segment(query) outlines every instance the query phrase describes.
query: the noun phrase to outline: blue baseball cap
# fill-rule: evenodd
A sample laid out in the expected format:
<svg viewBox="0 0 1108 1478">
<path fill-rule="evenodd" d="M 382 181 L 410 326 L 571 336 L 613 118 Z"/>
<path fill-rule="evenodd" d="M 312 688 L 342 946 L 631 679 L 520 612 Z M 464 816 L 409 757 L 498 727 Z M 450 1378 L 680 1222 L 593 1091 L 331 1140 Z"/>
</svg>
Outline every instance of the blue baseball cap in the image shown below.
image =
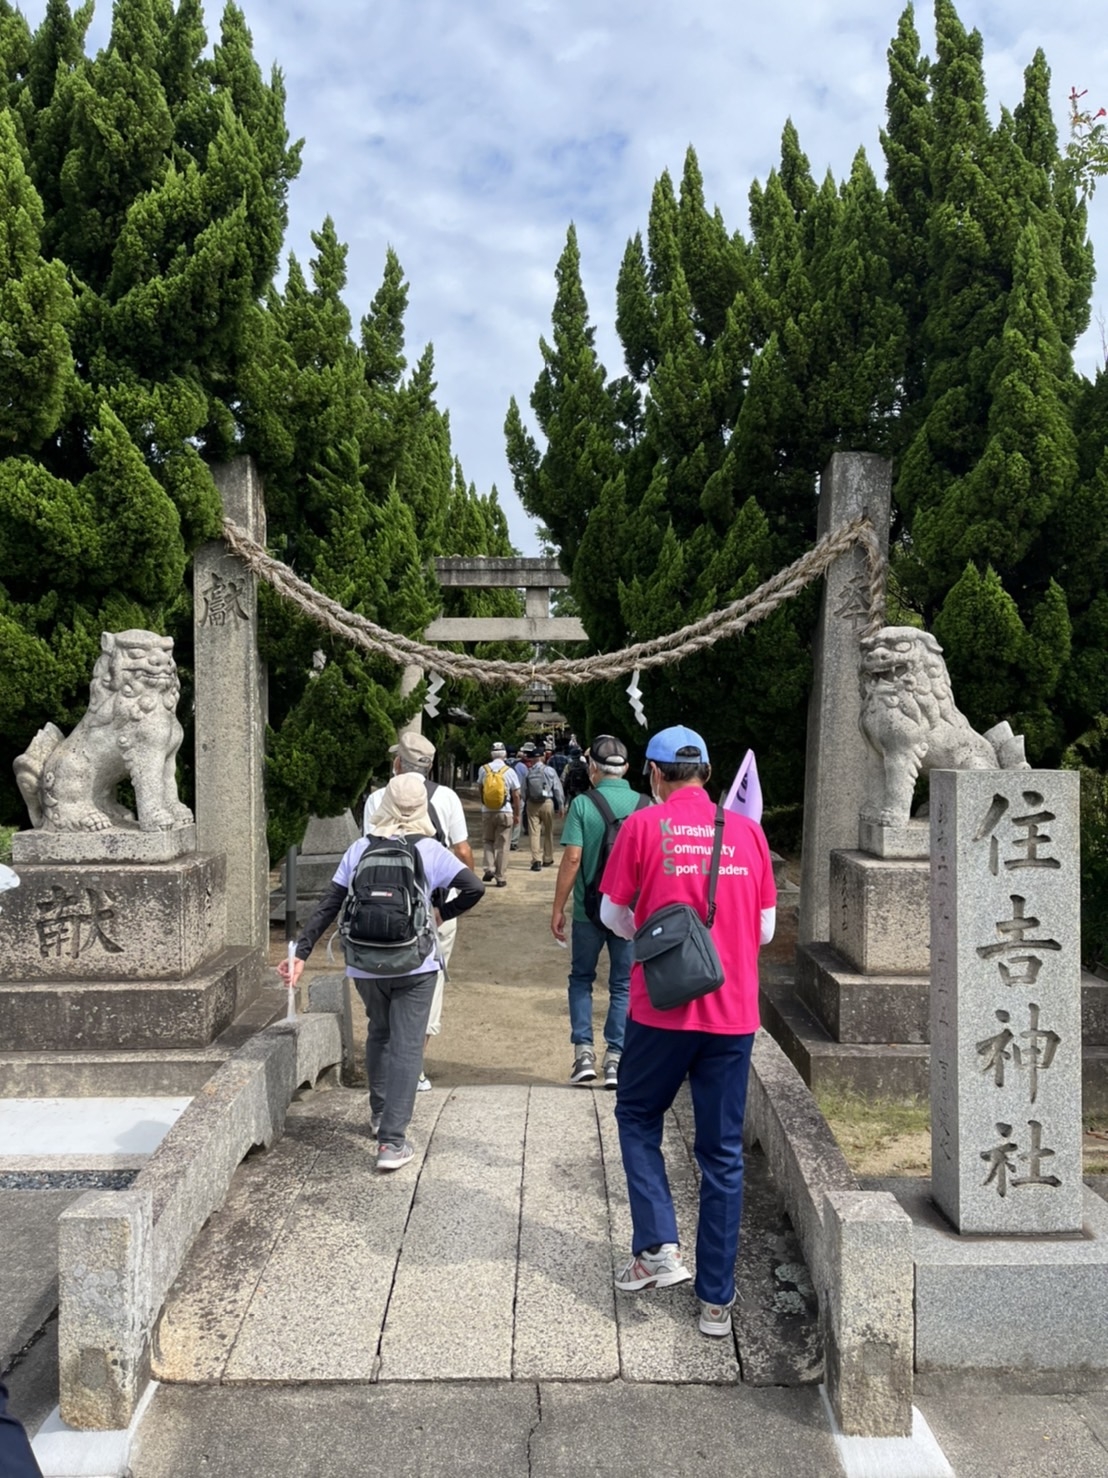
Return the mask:
<svg viewBox="0 0 1108 1478">
<path fill-rule="evenodd" d="M 670 763 L 693 763 L 708 764 L 709 758 L 706 743 L 697 732 L 684 725 L 676 725 L 665 729 L 651 737 L 646 749 L 646 760 L 661 764 Z"/>
</svg>

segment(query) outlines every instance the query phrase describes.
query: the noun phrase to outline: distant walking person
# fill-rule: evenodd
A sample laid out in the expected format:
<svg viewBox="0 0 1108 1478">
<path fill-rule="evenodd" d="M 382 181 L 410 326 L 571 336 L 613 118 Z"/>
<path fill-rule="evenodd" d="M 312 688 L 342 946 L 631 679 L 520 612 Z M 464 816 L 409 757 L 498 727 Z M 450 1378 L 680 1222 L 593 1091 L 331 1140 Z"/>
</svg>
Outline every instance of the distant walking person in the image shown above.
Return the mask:
<svg viewBox="0 0 1108 1478">
<path fill-rule="evenodd" d="M 455 918 L 479 902 L 485 889 L 475 874 L 434 838 L 423 778 L 406 772 L 390 779 L 381 804 L 368 820 L 368 835 L 358 839 L 343 855 L 329 889 L 302 930 L 292 967 L 284 960 L 278 968 L 285 982 L 295 985 L 314 946 L 328 925 L 342 912 L 340 931 L 350 923 L 350 902 L 356 903 L 357 939 L 343 939 L 347 970 L 366 1008 L 368 1023 L 366 1054 L 372 1131 L 377 1141 L 376 1169 L 389 1172 L 409 1163 L 415 1151 L 406 1136 L 416 1096 L 427 1026 L 441 959 L 435 934 L 439 923 Z M 436 907 L 431 900 L 438 891 L 455 890 L 453 898 Z M 401 846 L 384 849 L 375 845 L 379 839 L 400 840 Z M 373 968 L 351 963 L 351 958 L 373 958 Z"/>
<path fill-rule="evenodd" d="M 606 946 L 608 954 L 608 1007 L 604 1027 L 606 1050 L 603 1065 L 603 1087 L 615 1090 L 623 1044 L 633 952 L 632 942 L 603 927 L 599 912 L 599 880 L 622 820 L 649 800 L 633 790 L 625 778 L 629 760 L 622 740 L 603 734 L 591 743 L 588 759 L 592 789 L 576 797 L 569 806 L 561 837 L 563 852 L 557 877 L 551 919 L 551 933 L 562 943 L 566 938 L 566 906 L 572 892 L 571 962 L 568 983 L 569 1025 L 574 1058 L 569 1081 L 583 1085 L 596 1080 L 597 1072 L 593 1035 L 593 989 L 600 955 Z"/>
<path fill-rule="evenodd" d="M 578 795 L 587 792 L 590 786 L 588 766 L 582 755 L 579 745 L 574 742 L 567 745 L 567 762 L 562 772 L 561 778 L 567 805 Z"/>
<path fill-rule="evenodd" d="M 758 950 L 774 936 L 777 895 L 768 848 L 762 829 L 743 815 L 719 809 L 722 841 L 717 881 L 717 910 L 711 934 L 724 973 L 722 986 L 674 1010 L 658 1010 L 651 1002 L 640 962 L 632 968 L 629 1009 L 615 1110 L 632 1217 L 632 1257 L 615 1279 L 616 1288 L 630 1292 L 682 1283 L 692 1276 L 680 1255 L 677 1223 L 661 1148 L 664 1116 L 687 1075 L 690 1085 L 695 1123 L 694 1152 L 702 1174 L 696 1246 L 696 1293 L 700 1302 L 699 1329 L 708 1336 L 729 1335 L 743 1191 L 743 1125 L 751 1051 L 758 1022 Z M 658 804 L 629 817 L 623 824 L 602 878 L 602 922 L 625 939 L 665 905 L 687 904 L 704 920 L 718 811 L 703 788 L 710 774 L 707 748 L 699 733 L 676 725 L 653 736 L 646 751 L 651 790 Z"/>
<path fill-rule="evenodd" d="M 515 773 L 507 763 L 505 745 L 497 740 L 490 748 L 490 758 L 478 770 L 477 785 L 481 800 L 484 882 L 495 881 L 497 887 L 507 886 L 506 863 L 512 829 L 520 815 L 520 783 Z"/>
<path fill-rule="evenodd" d="M 564 806 L 564 795 L 561 782 L 552 766 L 547 763 L 544 756 L 533 751 L 527 759 L 527 773 L 522 787 L 526 807 L 527 827 L 531 856 L 531 871 L 539 871 L 545 866 L 552 866 L 554 861 L 553 844 L 553 822 L 555 815 L 560 814 Z"/>
<path fill-rule="evenodd" d="M 521 798 L 523 797 L 523 788 L 527 773 L 528 762 L 535 752 L 533 743 L 526 742 L 519 747 L 512 767 L 519 781 Z M 523 828 L 526 823 L 526 812 L 525 801 L 521 801 L 521 815 L 514 819 L 511 835 L 510 851 L 518 850 Z"/>
<path fill-rule="evenodd" d="M 429 779 L 436 749 L 429 739 L 413 731 L 403 731 L 389 751 L 393 756 L 393 774 L 414 773 L 423 778 L 428 800 L 428 813 L 433 824 L 436 839 L 450 850 L 467 868 L 474 869 L 474 860 L 468 837 L 468 827 L 461 800 L 454 790 Z M 427 1040 L 440 1034 L 444 989 L 457 932 L 457 918 L 444 919 L 438 930 L 442 964 L 436 983 L 427 1030 Z M 365 803 L 363 831 L 367 831 L 373 815 L 383 803 L 386 787 L 381 787 L 370 794 Z M 429 1091 L 432 1083 L 421 1070 L 418 1086 L 419 1091 Z M 454 896 L 452 891 L 434 899 L 436 905 Z"/>
</svg>

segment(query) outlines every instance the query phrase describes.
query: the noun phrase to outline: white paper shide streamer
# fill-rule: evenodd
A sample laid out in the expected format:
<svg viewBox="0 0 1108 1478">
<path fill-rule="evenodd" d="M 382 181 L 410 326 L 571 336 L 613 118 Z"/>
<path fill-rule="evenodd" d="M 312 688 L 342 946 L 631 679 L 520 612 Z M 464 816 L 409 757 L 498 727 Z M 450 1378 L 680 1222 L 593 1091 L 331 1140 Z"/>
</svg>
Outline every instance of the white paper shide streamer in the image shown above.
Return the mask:
<svg viewBox="0 0 1108 1478">
<path fill-rule="evenodd" d="M 436 717 L 439 712 L 438 694 L 444 685 L 445 679 L 441 674 L 432 673 L 423 710 L 430 717 Z"/>
<path fill-rule="evenodd" d="M 644 712 L 642 700 L 642 692 L 639 685 L 640 671 L 637 667 L 632 676 L 631 681 L 626 690 L 629 696 L 634 715 L 640 725 L 646 727 L 648 722 Z"/>
</svg>

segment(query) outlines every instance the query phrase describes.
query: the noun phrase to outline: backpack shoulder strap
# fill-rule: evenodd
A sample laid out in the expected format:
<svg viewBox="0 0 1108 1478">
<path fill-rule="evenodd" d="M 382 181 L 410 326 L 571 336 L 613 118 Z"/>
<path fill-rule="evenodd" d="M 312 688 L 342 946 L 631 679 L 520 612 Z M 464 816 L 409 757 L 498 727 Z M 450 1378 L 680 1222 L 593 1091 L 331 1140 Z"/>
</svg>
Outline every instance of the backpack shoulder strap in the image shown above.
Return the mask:
<svg viewBox="0 0 1108 1478">
<path fill-rule="evenodd" d="M 428 812 L 435 830 L 436 839 L 445 844 L 445 830 L 433 802 L 433 796 L 439 787 L 437 783 L 425 777 L 425 787 L 427 796 Z"/>
<path fill-rule="evenodd" d="M 617 820 L 609 804 L 597 790 L 594 789 L 584 793 L 598 811 L 608 826 L 615 824 Z"/>
</svg>

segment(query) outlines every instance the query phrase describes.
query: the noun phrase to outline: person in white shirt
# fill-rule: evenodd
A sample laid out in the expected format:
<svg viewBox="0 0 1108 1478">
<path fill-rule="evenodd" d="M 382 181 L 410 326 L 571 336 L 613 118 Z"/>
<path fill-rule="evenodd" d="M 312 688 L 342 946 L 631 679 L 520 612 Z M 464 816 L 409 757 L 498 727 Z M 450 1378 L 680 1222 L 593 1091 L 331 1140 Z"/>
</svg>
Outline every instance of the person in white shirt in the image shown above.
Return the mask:
<svg viewBox="0 0 1108 1478">
<path fill-rule="evenodd" d="M 430 740 L 414 730 L 398 733 L 398 741 L 389 751 L 393 758 L 393 774 L 414 773 L 424 778 L 427 793 L 429 814 L 436 839 L 453 852 L 466 867 L 474 869 L 474 860 L 468 837 L 468 828 L 461 800 L 450 787 L 433 782 L 429 777 L 436 751 Z M 451 918 L 443 922 L 438 930 L 443 963 L 437 978 L 426 1035 L 428 1040 L 440 1033 L 445 982 L 457 932 L 457 919 Z M 364 807 L 363 833 L 367 835 L 370 819 L 383 803 L 386 787 L 382 787 L 369 794 Z M 430 1090 L 431 1082 L 421 1070 L 418 1087 L 420 1092 Z"/>
<path fill-rule="evenodd" d="M 506 865 L 512 828 L 520 819 L 520 782 L 514 770 L 507 763 L 506 745 L 497 740 L 490 746 L 490 758 L 478 769 L 477 786 L 481 801 L 483 853 L 484 871 L 482 880 L 486 883 L 495 880 L 497 888 L 507 886 Z M 506 797 L 500 805 L 489 804 L 486 784 L 487 778 L 494 775 L 500 775 Z"/>
</svg>

